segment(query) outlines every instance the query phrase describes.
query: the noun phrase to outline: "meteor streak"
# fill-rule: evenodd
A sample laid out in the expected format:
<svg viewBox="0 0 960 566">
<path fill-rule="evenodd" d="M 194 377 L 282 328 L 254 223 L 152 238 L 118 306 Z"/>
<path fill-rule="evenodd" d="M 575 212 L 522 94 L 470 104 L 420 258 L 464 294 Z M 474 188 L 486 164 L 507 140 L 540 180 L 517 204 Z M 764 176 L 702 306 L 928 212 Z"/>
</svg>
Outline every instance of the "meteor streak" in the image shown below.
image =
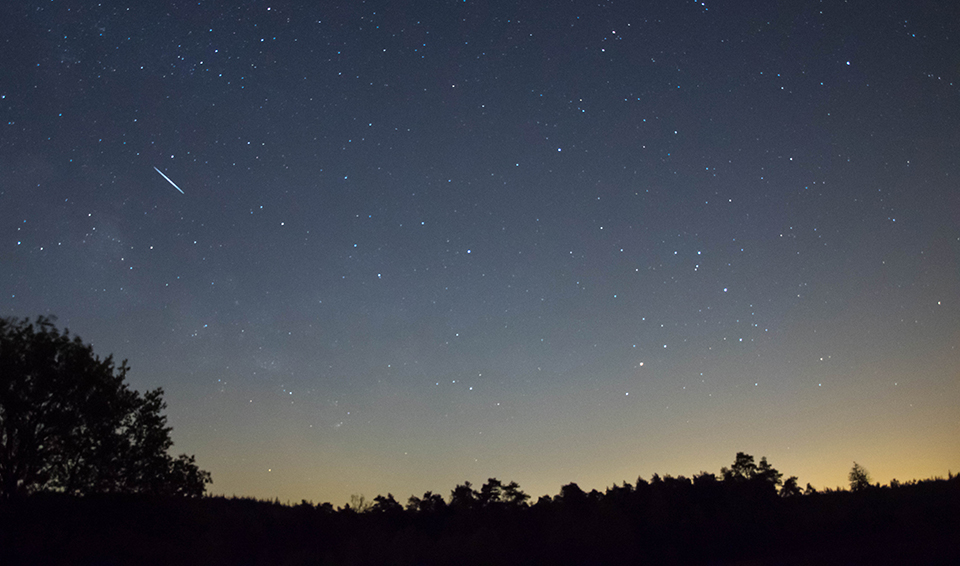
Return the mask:
<svg viewBox="0 0 960 566">
<path fill-rule="evenodd" d="M 158 168 L 154 167 L 156 171 L 182 194 L 185 194 L 174 182 L 161 171 Z"/>
</svg>

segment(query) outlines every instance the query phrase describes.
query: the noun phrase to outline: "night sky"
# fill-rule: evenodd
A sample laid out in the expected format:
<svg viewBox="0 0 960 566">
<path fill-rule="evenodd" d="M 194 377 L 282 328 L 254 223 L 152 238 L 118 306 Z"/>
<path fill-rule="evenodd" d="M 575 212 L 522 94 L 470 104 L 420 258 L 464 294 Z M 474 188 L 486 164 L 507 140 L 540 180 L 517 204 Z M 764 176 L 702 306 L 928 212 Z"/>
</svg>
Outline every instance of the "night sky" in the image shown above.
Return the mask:
<svg viewBox="0 0 960 566">
<path fill-rule="evenodd" d="M 0 7 L 0 317 L 50 315 L 101 354 L 129 360 L 132 388 L 164 388 L 176 453 L 187 452 L 213 474 L 212 493 L 344 504 L 352 495 L 447 493 L 459 482 L 514 481 L 535 498 L 572 481 L 588 490 L 642 477 L 716 472 L 743 450 L 818 488 L 843 485 L 854 460 L 882 483 L 958 472 L 960 462 L 960 3 L 883 1 L 433 2 L 94 2 L 32 0 Z"/>
</svg>

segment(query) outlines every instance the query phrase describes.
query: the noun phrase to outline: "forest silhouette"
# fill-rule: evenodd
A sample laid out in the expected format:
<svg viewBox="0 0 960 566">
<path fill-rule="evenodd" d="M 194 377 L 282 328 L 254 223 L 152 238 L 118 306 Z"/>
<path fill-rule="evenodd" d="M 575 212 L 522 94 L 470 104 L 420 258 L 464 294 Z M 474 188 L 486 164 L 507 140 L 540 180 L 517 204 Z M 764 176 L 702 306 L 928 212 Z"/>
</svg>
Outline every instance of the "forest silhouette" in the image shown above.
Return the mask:
<svg viewBox="0 0 960 566">
<path fill-rule="evenodd" d="M 141 395 L 124 384 L 127 366 L 94 356 L 91 348 L 41 316 L 35 323 L 0 318 L 0 564 L 241 564 L 260 565 L 341 564 L 345 565 L 652 564 L 960 564 L 960 476 L 874 484 L 866 468 L 855 462 L 849 473 L 849 489 L 800 488 L 797 476 L 786 477 L 767 460 L 740 451 L 719 473 L 701 472 L 692 477 L 661 475 L 587 492 L 575 483 L 564 484 L 557 495 L 533 499 L 515 482 L 490 478 L 477 489 L 469 480 L 454 487 L 447 496 L 429 491 L 401 502 L 390 493 L 369 499 L 357 494 L 343 507 L 304 501 L 296 505 L 241 497 L 203 496 L 211 475 L 197 467 L 193 456 L 174 457 L 160 389 Z"/>
<path fill-rule="evenodd" d="M 404 505 L 390 493 L 369 500 L 358 495 L 342 507 L 305 501 L 295 505 L 240 497 L 207 496 L 198 498 L 122 493 L 73 496 L 58 492 L 42 492 L 0 504 L 0 564 L 426 564 L 829 564 L 960 564 L 960 476 L 862 485 L 867 470 L 858 465 L 851 472 L 851 489 L 796 489 L 794 478 L 778 483 L 781 474 L 762 458 L 757 464 L 749 454 L 738 453 L 732 466 L 717 474 L 702 472 L 692 477 L 661 475 L 587 492 L 574 483 L 562 486 L 556 496 L 542 496 L 533 504 L 516 483 L 491 478 L 477 490 L 469 481 L 454 487 L 447 497 L 431 492 L 409 498 Z"/>
</svg>

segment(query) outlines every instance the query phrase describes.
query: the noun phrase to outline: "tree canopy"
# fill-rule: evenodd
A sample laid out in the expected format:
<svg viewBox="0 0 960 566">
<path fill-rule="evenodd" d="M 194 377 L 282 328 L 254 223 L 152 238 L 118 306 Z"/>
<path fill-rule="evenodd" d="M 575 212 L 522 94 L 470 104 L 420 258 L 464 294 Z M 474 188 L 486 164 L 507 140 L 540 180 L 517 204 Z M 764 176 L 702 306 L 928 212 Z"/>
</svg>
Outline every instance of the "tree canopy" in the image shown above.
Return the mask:
<svg viewBox="0 0 960 566">
<path fill-rule="evenodd" d="M 193 456 L 181 455 L 174 459 L 168 452 L 173 444 L 163 411 L 166 407 L 160 388 L 142 394 L 128 388 L 125 379 L 128 368 L 125 360 L 116 366 L 111 355 L 102 360 L 81 339 L 55 327 L 52 319 L 41 316 L 35 322 L 0 317 L 0 499 L 47 490 L 60 491 L 71 494 L 86 494 L 103 492 L 195 496 L 202 495 L 212 476 L 197 467 Z"/>
<path fill-rule="evenodd" d="M 849 482 L 851 491 L 858 491 L 869 488 L 871 479 L 866 469 L 855 461 L 848 475 Z"/>
</svg>

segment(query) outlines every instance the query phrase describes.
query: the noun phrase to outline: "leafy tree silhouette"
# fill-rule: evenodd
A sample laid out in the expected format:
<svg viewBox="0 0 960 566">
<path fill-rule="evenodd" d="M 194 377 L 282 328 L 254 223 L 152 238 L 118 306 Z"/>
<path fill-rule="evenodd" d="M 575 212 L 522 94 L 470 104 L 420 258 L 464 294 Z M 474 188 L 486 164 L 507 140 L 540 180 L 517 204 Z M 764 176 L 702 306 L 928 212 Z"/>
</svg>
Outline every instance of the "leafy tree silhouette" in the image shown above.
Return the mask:
<svg viewBox="0 0 960 566">
<path fill-rule="evenodd" d="M 529 495 L 520 490 L 518 482 L 512 481 L 503 487 L 503 492 L 502 496 L 504 501 L 509 505 L 519 507 L 526 506 L 526 502 L 530 499 Z"/>
<path fill-rule="evenodd" d="M 757 467 L 753 477 L 751 479 L 770 484 L 775 487 L 782 485 L 782 473 L 778 471 L 770 465 L 765 457 L 761 457 L 760 463 Z"/>
<path fill-rule="evenodd" d="M 557 498 L 560 502 L 563 509 L 576 513 L 584 512 L 590 504 L 590 496 L 580 488 L 578 484 L 574 483 L 563 485 Z"/>
<path fill-rule="evenodd" d="M 489 478 L 486 484 L 481 487 L 478 498 L 478 501 L 480 505 L 485 507 L 494 504 L 500 503 L 503 492 L 503 486 L 501 481 L 495 478 Z"/>
<path fill-rule="evenodd" d="M 410 497 L 406 507 L 408 511 L 412 511 L 424 513 L 438 513 L 442 511 L 446 508 L 446 503 L 441 494 L 435 494 L 431 491 L 424 492 L 423 499 L 413 496 Z"/>
<path fill-rule="evenodd" d="M 850 487 L 852 491 L 860 491 L 870 487 L 870 476 L 866 469 L 857 463 L 855 461 L 848 476 Z"/>
<path fill-rule="evenodd" d="M 464 484 L 457 485 L 451 492 L 450 507 L 459 510 L 469 510 L 477 507 L 478 498 L 478 494 L 472 487 L 471 482 L 465 480 Z"/>
<path fill-rule="evenodd" d="M 757 468 L 753 456 L 739 451 L 736 455 L 734 463 L 729 469 L 725 467 L 721 468 L 721 475 L 725 481 L 746 481 L 753 477 L 757 472 Z"/>
<path fill-rule="evenodd" d="M 781 497 L 792 497 L 801 495 L 804 493 L 799 486 L 797 476 L 792 476 L 784 481 L 779 493 Z"/>
<path fill-rule="evenodd" d="M 392 494 L 388 493 L 386 497 L 378 495 L 374 498 L 374 504 L 368 509 L 372 512 L 381 513 L 389 513 L 394 514 L 403 511 L 403 507 L 397 502 Z"/>
<path fill-rule="evenodd" d="M 60 331 L 53 324 L 54 319 L 41 316 L 33 324 L 27 319 L 0 318 L 0 498 L 6 499 L 46 490 L 62 491 L 69 494 L 112 493 L 145 493 L 163 495 L 200 496 L 211 481 L 210 473 L 198 469 L 193 456 L 181 455 L 175 459 L 167 452 L 173 445 L 163 412 L 166 406 L 159 388 L 142 395 L 129 389 L 124 382 L 128 367 L 125 361 L 116 367 L 111 356 L 101 359 L 77 337 L 71 338 L 68 330 Z"/>
<path fill-rule="evenodd" d="M 759 464 L 755 463 L 754 456 L 739 451 L 731 468 L 723 467 L 721 473 L 725 490 L 732 495 L 739 505 L 756 505 L 763 501 L 769 502 L 778 496 L 778 488 L 783 482 L 781 473 L 770 465 L 766 457 L 762 457 Z"/>
</svg>

